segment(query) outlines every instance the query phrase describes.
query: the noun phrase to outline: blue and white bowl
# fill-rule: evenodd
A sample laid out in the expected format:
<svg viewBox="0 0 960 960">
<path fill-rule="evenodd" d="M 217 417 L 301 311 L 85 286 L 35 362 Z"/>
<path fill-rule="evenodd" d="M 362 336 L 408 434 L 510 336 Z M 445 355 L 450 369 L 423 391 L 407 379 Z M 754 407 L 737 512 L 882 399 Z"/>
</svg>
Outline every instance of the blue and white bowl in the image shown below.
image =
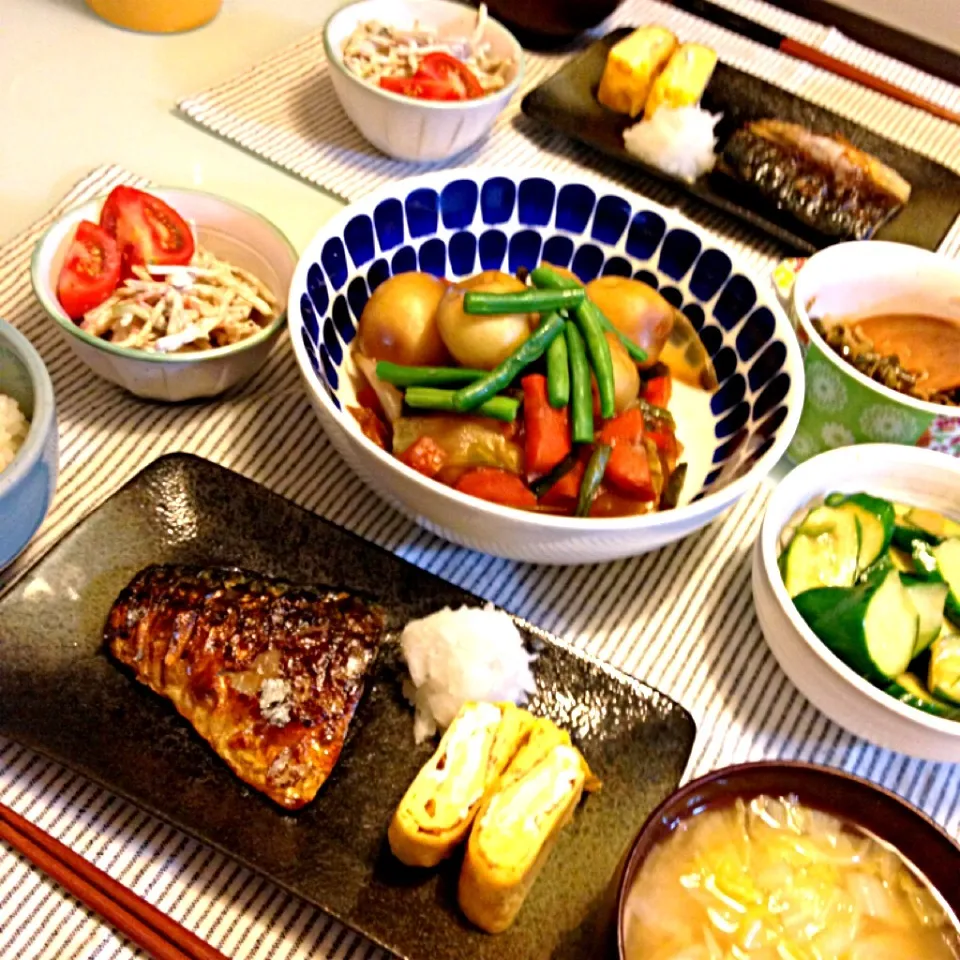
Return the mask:
<svg viewBox="0 0 960 960">
<path fill-rule="evenodd" d="M 326 223 L 300 258 L 291 288 L 288 310 L 291 339 L 311 400 L 333 444 L 361 478 L 383 498 L 428 529 L 456 543 L 516 560 L 560 564 L 606 561 L 652 550 L 701 528 L 760 481 L 783 454 L 796 428 L 803 399 L 802 363 L 796 338 L 772 291 L 753 282 L 714 238 L 685 218 L 647 200 L 576 176 L 547 179 L 532 172 L 463 169 L 425 175 L 382 188 Z M 679 508 L 659 513 L 619 518 L 569 518 L 521 511 L 478 500 L 422 477 L 365 438 L 346 407 L 355 402 L 355 383 L 360 381 L 349 350 L 361 312 L 372 290 L 392 274 L 420 269 L 455 281 L 485 269 L 533 268 L 542 260 L 572 268 L 585 282 L 601 274 L 633 275 L 649 283 L 689 317 L 714 360 L 721 386 L 712 396 L 677 383 L 671 406 L 690 469 Z"/>
<path fill-rule="evenodd" d="M 25 547 L 41 525 L 47 513 L 55 492 L 58 475 L 58 433 L 53 385 L 40 355 L 24 335 L 0 318 L 0 393 L 12 397 L 30 422 L 30 427 L 25 440 L 7 467 L 0 471 L 0 569 L 13 561 Z"/>
</svg>

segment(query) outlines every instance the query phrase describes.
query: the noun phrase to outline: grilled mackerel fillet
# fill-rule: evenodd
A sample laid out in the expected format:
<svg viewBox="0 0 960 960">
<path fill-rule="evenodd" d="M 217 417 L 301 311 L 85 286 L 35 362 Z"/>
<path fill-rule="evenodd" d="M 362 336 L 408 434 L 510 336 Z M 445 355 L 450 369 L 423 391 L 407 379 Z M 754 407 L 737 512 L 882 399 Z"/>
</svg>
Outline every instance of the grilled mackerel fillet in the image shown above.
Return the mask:
<svg viewBox="0 0 960 960">
<path fill-rule="evenodd" d="M 797 124 L 764 118 L 747 124 L 731 136 L 722 151 L 722 167 L 808 226 L 828 236 L 849 239 L 867 239 L 909 200 L 911 185 L 894 170 L 840 137 L 819 135 Z"/>
<path fill-rule="evenodd" d="M 242 571 L 181 566 L 151 566 L 138 573 L 113 604 L 105 630 L 106 644 L 115 658 L 133 670 L 140 681 L 170 700 L 240 778 L 287 809 L 298 809 L 313 799 L 336 763 L 385 627 L 382 613 L 355 596 L 297 586 Z"/>
</svg>

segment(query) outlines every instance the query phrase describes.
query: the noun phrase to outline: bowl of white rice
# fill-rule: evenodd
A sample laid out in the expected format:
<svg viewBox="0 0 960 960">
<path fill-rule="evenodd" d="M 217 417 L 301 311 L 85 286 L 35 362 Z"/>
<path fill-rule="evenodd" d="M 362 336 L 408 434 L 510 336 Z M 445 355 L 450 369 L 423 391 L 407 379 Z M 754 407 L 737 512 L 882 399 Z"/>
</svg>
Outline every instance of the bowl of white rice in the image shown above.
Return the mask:
<svg viewBox="0 0 960 960">
<path fill-rule="evenodd" d="M 0 318 L 0 569 L 4 568 L 22 552 L 44 520 L 55 492 L 58 470 L 58 438 L 54 394 L 51 380 L 41 357 L 24 335 Z"/>
</svg>

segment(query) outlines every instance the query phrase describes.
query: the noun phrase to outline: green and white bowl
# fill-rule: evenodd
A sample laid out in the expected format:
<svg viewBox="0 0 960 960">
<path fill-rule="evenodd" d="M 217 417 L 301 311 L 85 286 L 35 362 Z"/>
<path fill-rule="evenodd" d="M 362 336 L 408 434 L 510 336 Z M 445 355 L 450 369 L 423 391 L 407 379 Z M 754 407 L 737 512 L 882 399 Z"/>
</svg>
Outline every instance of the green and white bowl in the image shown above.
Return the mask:
<svg viewBox="0 0 960 960">
<path fill-rule="evenodd" d="M 156 353 L 117 346 L 84 331 L 62 310 L 56 294 L 57 279 L 66 252 L 80 220 L 97 221 L 105 197 L 93 200 L 64 214 L 37 243 L 31 265 L 31 278 L 37 299 L 62 332 L 77 358 L 105 379 L 142 398 L 172 402 L 213 397 L 248 380 L 262 366 L 285 325 L 284 304 L 297 259 L 296 251 L 280 230 L 255 211 L 227 199 L 199 191 L 184 189 L 158 189 L 149 191 L 164 200 L 194 225 L 200 244 L 219 257 L 256 274 L 274 294 L 281 307 L 279 315 L 260 332 L 236 344 L 205 351 L 171 354 Z"/>
<path fill-rule="evenodd" d="M 813 329 L 811 318 L 826 315 L 856 317 L 884 314 L 922 313 L 954 319 L 960 325 L 960 263 L 944 256 L 897 243 L 857 242 L 836 245 L 816 254 L 800 269 L 790 298 L 789 307 L 804 354 L 806 392 L 799 425 L 787 455 L 797 463 L 830 449 L 861 443 L 891 443 L 925 447 L 960 457 L 960 408 L 922 402 L 885 387 L 865 376 L 833 351 Z"/>
</svg>

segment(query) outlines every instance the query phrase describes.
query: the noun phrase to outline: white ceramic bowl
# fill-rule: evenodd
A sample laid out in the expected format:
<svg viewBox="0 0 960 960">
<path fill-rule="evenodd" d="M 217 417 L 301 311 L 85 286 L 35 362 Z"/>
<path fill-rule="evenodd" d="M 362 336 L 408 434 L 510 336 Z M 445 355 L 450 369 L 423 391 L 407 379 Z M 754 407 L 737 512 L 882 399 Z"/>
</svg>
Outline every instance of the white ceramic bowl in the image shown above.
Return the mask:
<svg viewBox="0 0 960 960">
<path fill-rule="evenodd" d="M 36 297 L 63 334 L 75 355 L 98 375 L 144 399 L 174 402 L 215 396 L 248 380 L 263 364 L 284 326 L 284 312 L 261 332 L 237 344 L 201 352 L 166 355 L 115 346 L 80 329 L 61 308 L 56 293 L 57 277 L 78 223 L 85 219 L 97 222 L 104 198 L 99 198 L 64 214 L 37 243 L 31 263 L 31 277 Z M 281 231 L 255 211 L 219 196 L 187 189 L 153 189 L 149 192 L 164 200 L 195 226 L 200 244 L 218 256 L 254 273 L 272 290 L 282 308 L 297 259 L 296 251 Z"/>
<path fill-rule="evenodd" d="M 0 568 L 11 562 L 24 548 L 43 522 L 55 492 L 58 474 L 58 434 L 54 393 L 51 380 L 41 357 L 24 335 L 5 321 L 0 320 L 0 392 L 14 399 L 30 423 L 29 433 L 9 465 L 0 472 Z"/>
<path fill-rule="evenodd" d="M 333 85 L 344 111 L 363 136 L 378 149 L 397 159 L 419 162 L 443 160 L 453 157 L 484 137 L 519 87 L 523 69 L 523 52 L 519 43 L 507 29 L 493 19 L 488 19 L 483 37 L 496 55 L 511 58 L 514 64 L 508 82 L 501 90 L 473 100 L 450 102 L 424 101 L 392 93 L 361 79 L 343 65 L 342 45 L 359 24 L 375 19 L 393 26 L 408 28 L 417 23 L 423 27 L 436 28 L 441 35 L 458 36 L 471 35 L 477 21 L 477 9 L 449 0 L 359 0 L 340 9 L 329 18 L 324 29 L 324 45 Z"/>
<path fill-rule="evenodd" d="M 787 319 L 766 288 L 753 282 L 713 236 L 671 210 L 578 175 L 546 179 L 533 172 L 468 168 L 430 174 L 386 186 L 354 204 L 325 224 L 303 253 L 291 287 L 288 309 L 291 340 L 312 403 L 333 444 L 358 475 L 385 499 L 431 531 L 465 546 L 517 560 L 551 564 L 600 562 L 642 553 L 679 539 L 705 525 L 760 481 L 785 451 L 798 417 L 804 391 L 799 348 Z M 350 346 L 369 293 L 389 275 L 417 269 L 454 280 L 488 269 L 535 267 L 542 259 L 572 269 L 585 281 L 599 274 L 632 275 L 659 289 L 665 298 L 685 311 L 714 359 L 721 387 L 712 395 L 676 382 L 671 402 L 689 471 L 677 509 L 639 516 L 583 519 L 516 510 L 465 495 L 416 472 L 365 438 L 347 407 L 356 403 L 357 371 Z"/>
<path fill-rule="evenodd" d="M 897 243 L 872 241 L 838 244 L 815 254 L 798 272 L 789 305 L 804 352 L 807 390 L 802 416 L 789 452 L 792 459 L 802 461 L 821 451 L 855 443 L 887 442 L 922 446 L 960 457 L 960 408 L 923 402 L 890 389 L 870 379 L 835 353 L 814 330 L 810 319 L 829 315 L 855 318 L 881 314 L 926 313 L 960 322 L 960 262 L 939 254 Z"/>
<path fill-rule="evenodd" d="M 822 454 L 797 467 L 778 485 L 770 501 L 754 551 L 752 577 L 755 606 L 764 637 L 784 671 L 804 695 L 828 717 L 855 734 L 885 748 L 930 760 L 960 762 L 960 722 L 935 717 L 897 701 L 866 681 L 834 655 L 799 616 L 785 588 L 777 566 L 780 533 L 800 509 L 831 492 L 865 492 L 957 516 L 960 505 L 960 461 L 933 451 L 885 444 L 865 445 L 839 449 Z"/>
</svg>

